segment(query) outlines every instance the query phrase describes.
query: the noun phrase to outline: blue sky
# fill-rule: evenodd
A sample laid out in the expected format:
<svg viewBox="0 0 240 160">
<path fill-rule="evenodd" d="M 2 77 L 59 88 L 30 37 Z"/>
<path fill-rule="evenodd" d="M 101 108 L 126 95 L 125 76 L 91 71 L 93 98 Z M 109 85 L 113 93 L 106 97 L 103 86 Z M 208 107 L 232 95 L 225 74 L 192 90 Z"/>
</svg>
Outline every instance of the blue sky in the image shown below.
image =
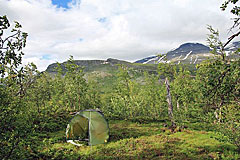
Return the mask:
<svg viewBox="0 0 240 160">
<path fill-rule="evenodd" d="M 41 59 L 44 60 L 51 60 L 51 55 L 50 54 L 46 54 L 42 56 Z"/>
<path fill-rule="evenodd" d="M 57 5 L 57 7 L 69 8 L 68 5 L 69 2 L 70 4 L 71 0 L 52 0 L 52 4 L 55 5 Z"/>
<path fill-rule="evenodd" d="M 160 53 L 165 53 L 170 50 L 177 47 L 183 43 L 190 42 L 197 42 L 206 44 L 206 40 L 208 32 L 207 25 L 211 25 L 220 31 L 221 38 L 224 42 L 229 37 L 228 30 L 232 24 L 230 18 L 234 18 L 227 12 L 222 12 L 220 7 L 224 0 L 133 0 L 39 0 L 0 0 L 0 15 L 7 15 L 12 22 L 15 20 L 22 24 L 22 30 L 28 33 L 27 45 L 24 50 L 25 54 L 23 58 L 24 65 L 33 61 L 40 70 L 45 70 L 48 65 L 57 61 L 60 62 L 66 61 L 71 54 L 75 59 L 100 59 L 115 58 L 129 61 L 133 61 Z"/>
<path fill-rule="evenodd" d="M 61 8 L 70 9 L 69 4 L 73 4 L 74 6 L 77 2 L 80 3 L 81 3 L 81 0 L 51 0 L 52 4 L 58 6 L 56 7 Z"/>
</svg>

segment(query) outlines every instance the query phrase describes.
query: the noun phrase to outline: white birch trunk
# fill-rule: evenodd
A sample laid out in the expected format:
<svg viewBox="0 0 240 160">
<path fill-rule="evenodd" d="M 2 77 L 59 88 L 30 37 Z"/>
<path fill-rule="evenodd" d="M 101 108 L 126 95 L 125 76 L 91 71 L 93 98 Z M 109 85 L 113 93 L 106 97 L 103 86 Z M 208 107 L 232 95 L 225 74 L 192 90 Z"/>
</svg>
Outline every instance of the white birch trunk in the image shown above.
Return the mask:
<svg viewBox="0 0 240 160">
<path fill-rule="evenodd" d="M 176 126 L 175 125 L 173 117 L 173 108 L 171 96 L 169 82 L 166 76 L 165 83 L 167 92 L 167 96 L 168 108 L 168 114 L 170 121 L 171 119 L 172 125 L 172 126 Z"/>
</svg>

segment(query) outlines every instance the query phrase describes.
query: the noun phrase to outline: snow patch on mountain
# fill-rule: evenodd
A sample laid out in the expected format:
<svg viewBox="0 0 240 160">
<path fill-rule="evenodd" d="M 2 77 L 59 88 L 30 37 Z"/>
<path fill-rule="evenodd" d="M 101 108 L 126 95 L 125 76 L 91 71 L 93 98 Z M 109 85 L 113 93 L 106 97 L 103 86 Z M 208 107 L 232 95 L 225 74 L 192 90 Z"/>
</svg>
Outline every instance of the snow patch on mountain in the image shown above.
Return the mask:
<svg viewBox="0 0 240 160">
<path fill-rule="evenodd" d="M 163 56 L 160 58 L 158 58 L 160 59 L 156 62 L 161 63 L 161 61 L 167 56 Z"/>
<path fill-rule="evenodd" d="M 191 56 L 190 60 L 190 64 L 192 64 L 192 62 L 193 56 Z"/>
<path fill-rule="evenodd" d="M 191 51 L 181 60 L 184 60 L 188 58 L 188 56 L 193 52 Z"/>
<path fill-rule="evenodd" d="M 143 64 L 147 64 L 151 62 L 152 61 L 157 61 L 158 59 L 157 55 L 156 57 L 148 60 L 149 61 L 143 62 Z"/>
<path fill-rule="evenodd" d="M 193 64 L 197 64 L 196 63 L 198 59 L 198 55 L 197 55 L 195 60 Z"/>
<path fill-rule="evenodd" d="M 181 54 L 178 58 L 178 60 L 180 60 L 182 56 Z"/>
</svg>

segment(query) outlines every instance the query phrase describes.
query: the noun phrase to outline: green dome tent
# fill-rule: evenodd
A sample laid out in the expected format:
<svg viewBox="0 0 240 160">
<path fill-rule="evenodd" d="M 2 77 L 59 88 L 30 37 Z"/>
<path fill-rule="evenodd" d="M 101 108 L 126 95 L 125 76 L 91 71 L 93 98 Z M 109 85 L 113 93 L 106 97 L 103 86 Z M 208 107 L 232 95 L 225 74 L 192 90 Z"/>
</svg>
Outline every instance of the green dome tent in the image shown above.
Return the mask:
<svg viewBox="0 0 240 160">
<path fill-rule="evenodd" d="M 107 142 L 107 141 L 109 137 L 109 129 L 108 124 L 104 117 L 102 113 L 96 110 L 84 110 L 79 112 L 72 118 L 70 122 L 67 126 L 66 132 L 66 136 L 67 142 L 68 142 L 81 146 L 78 144 L 74 143 L 74 141 L 87 141 L 89 145 L 103 144 L 103 143 Z"/>
</svg>

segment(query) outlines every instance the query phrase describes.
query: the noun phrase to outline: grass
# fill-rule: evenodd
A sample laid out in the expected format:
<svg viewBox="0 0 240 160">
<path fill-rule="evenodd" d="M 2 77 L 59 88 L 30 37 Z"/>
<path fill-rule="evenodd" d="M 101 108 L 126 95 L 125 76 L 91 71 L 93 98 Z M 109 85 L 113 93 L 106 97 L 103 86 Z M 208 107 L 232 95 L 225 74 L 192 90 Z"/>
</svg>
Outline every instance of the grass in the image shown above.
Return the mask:
<svg viewBox="0 0 240 160">
<path fill-rule="evenodd" d="M 236 152 L 236 148 L 232 145 L 228 143 L 224 143 L 217 140 L 217 134 L 213 132 L 201 131 L 186 129 L 172 132 L 167 128 L 163 127 L 163 123 L 147 123 L 143 124 L 126 121 L 109 121 L 110 131 L 110 139 L 108 143 L 94 146 L 84 146 L 78 147 L 65 142 L 65 129 L 54 133 L 47 133 L 42 137 L 44 142 L 38 149 L 38 153 L 34 153 L 35 159 L 97 159 L 101 160 L 110 159 L 152 159 L 199 159 L 239 159 L 240 155 Z"/>
</svg>

